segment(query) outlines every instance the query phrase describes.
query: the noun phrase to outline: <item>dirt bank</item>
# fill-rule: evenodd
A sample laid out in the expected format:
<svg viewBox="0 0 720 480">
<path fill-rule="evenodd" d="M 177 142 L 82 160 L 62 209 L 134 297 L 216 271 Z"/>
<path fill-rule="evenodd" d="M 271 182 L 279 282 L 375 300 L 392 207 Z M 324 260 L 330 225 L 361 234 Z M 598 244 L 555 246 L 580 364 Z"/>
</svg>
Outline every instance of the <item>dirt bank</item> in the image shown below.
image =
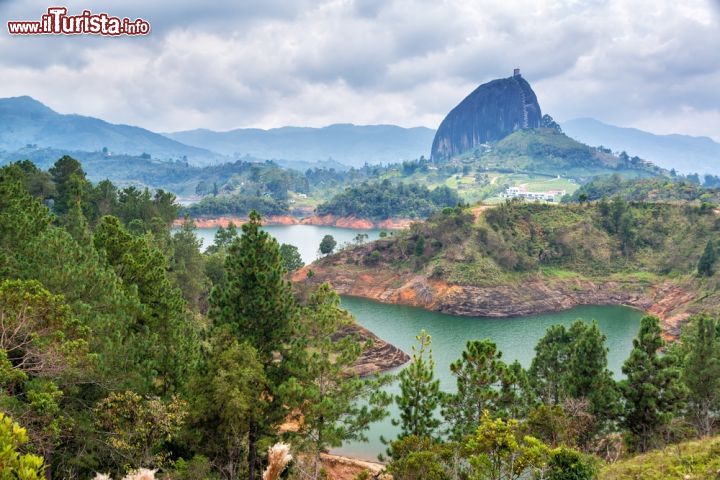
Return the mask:
<svg viewBox="0 0 720 480">
<path fill-rule="evenodd" d="M 271 216 L 263 217 L 263 224 L 268 225 L 306 225 L 329 226 L 362 230 L 376 229 L 397 230 L 408 228 L 415 220 L 411 219 L 395 218 L 378 221 L 353 217 L 339 217 L 332 215 L 323 215 L 325 216 L 312 215 L 305 217 L 298 217 L 291 215 L 286 215 L 282 216 Z M 247 218 L 235 216 L 220 216 L 218 217 L 201 217 L 193 218 L 195 225 L 199 228 L 210 228 L 221 227 L 226 228 L 231 222 L 238 226 L 247 222 Z M 181 218 L 174 221 L 174 226 L 181 226 L 184 220 Z"/>
<path fill-rule="evenodd" d="M 370 476 L 367 478 L 389 480 L 393 477 L 381 473 L 384 467 L 381 463 L 369 462 L 342 456 L 326 454 L 321 454 L 322 464 L 330 480 L 354 480 L 360 473 L 367 472 Z"/>
</svg>

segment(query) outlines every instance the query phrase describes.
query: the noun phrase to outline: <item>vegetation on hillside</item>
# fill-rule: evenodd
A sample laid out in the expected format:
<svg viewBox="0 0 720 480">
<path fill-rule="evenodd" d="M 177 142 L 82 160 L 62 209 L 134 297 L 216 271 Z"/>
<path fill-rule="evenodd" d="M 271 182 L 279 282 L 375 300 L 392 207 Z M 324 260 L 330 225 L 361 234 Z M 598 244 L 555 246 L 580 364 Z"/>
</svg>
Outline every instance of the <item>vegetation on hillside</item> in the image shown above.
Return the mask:
<svg viewBox="0 0 720 480">
<path fill-rule="evenodd" d="M 381 220 L 394 217 L 409 218 L 425 218 L 440 209 L 445 207 L 458 205 L 461 201 L 456 192 L 445 186 L 430 190 L 426 187 L 412 184 L 406 185 L 402 183 L 394 184 L 387 180 L 374 183 L 364 183 L 348 189 L 317 207 L 317 213 L 321 215 L 331 214 L 342 217 L 351 216 L 376 220 Z"/>
<path fill-rule="evenodd" d="M 613 175 L 596 179 L 582 186 L 564 201 L 568 202 L 593 201 L 617 196 L 627 201 L 669 202 L 684 203 L 701 203 L 705 202 L 720 203 L 720 190 L 713 185 L 712 177 L 708 177 L 710 183 L 706 182 L 703 186 L 693 181 L 688 177 L 658 177 L 635 179 L 625 179 L 618 175 Z"/>
<path fill-rule="evenodd" d="M 716 436 L 699 440 L 688 441 L 617 462 L 603 468 L 600 473 L 600 479 L 605 480 L 634 480 L 638 479 L 659 480 L 705 480 L 717 478 L 720 467 L 720 437 Z"/>
<path fill-rule="evenodd" d="M 443 480 L 477 478 L 496 480 L 517 479 L 618 479 L 715 478 L 719 443 L 715 441 L 692 442 L 667 448 L 661 455 L 652 453 L 611 464 L 619 459 L 690 438 L 717 433 L 717 417 L 720 412 L 720 369 L 699 370 L 697 349 L 712 366 L 720 361 L 720 321 L 702 314 L 691 319 L 680 342 L 667 349 L 656 316 L 643 316 L 633 348 L 623 367 L 626 378 L 617 383 L 608 370 L 605 340 L 596 323 L 575 322 L 568 328 L 558 325 L 551 327 L 535 347 L 535 356 L 529 369 L 503 362 L 495 344 L 488 340 L 470 341 L 460 359 L 451 365 L 451 373 L 457 377 L 457 393 L 441 393 L 433 374 L 431 339 L 424 331 L 417 337 L 419 345 L 408 368 L 402 371 L 400 394 L 395 397 L 400 413 L 401 435 L 390 444 L 388 470 L 398 480 L 424 478 Z"/>
<path fill-rule="evenodd" d="M 709 242 L 716 243 L 720 225 L 712 209 L 702 206 L 631 202 L 616 198 L 583 204 L 551 205 L 513 200 L 485 210 L 477 219 L 469 207 L 446 208 L 425 222 L 413 225 L 409 230 L 367 245 L 345 250 L 342 254 L 348 263 L 389 266 L 402 271 L 410 270 L 464 285 L 490 285 L 515 279 L 519 276 L 552 273 L 605 278 L 611 274 L 674 276 L 695 275 L 699 260 Z M 424 246 L 420 252 L 416 247 L 421 242 Z"/>
<path fill-rule="evenodd" d="M 283 215 L 289 213 L 289 207 L 287 203 L 283 201 L 276 200 L 269 196 L 221 195 L 223 196 L 208 196 L 186 208 L 184 212 L 192 217 L 215 216 L 221 216 L 226 215 L 247 217 L 250 212 L 254 210 L 264 215 Z"/>
<path fill-rule="evenodd" d="M 618 156 L 606 149 L 590 147 L 575 140 L 553 128 L 537 128 L 539 129 L 519 130 L 511 134 L 484 150 L 480 149 L 466 156 L 475 158 L 487 169 L 507 169 L 555 175 L 561 174 L 571 177 L 586 178 L 614 171 L 621 171 L 627 176 L 646 176 L 663 174 L 664 170 L 648 163 L 637 157 L 631 157 L 626 154 Z"/>
</svg>

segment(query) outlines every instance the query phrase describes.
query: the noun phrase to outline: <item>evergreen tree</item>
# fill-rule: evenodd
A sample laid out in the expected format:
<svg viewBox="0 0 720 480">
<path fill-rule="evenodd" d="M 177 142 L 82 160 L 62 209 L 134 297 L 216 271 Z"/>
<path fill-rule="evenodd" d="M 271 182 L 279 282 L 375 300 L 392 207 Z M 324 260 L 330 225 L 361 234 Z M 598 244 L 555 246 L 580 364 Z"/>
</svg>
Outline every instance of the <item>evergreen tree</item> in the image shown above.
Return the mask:
<svg viewBox="0 0 720 480">
<path fill-rule="evenodd" d="M 180 230 L 173 235 L 171 241 L 172 258 L 170 266 L 170 276 L 182 292 L 184 298 L 194 311 L 204 311 L 210 287 L 210 281 L 205 272 L 205 260 L 200 252 L 201 242 L 196 235 L 196 228 L 192 220 L 186 217 Z"/>
<path fill-rule="evenodd" d="M 423 330 L 416 338 L 420 346 L 413 346 L 412 362 L 399 374 L 400 389 L 401 393 L 394 397 L 400 411 L 400 420 L 393 419 L 392 424 L 400 427 L 400 439 L 411 435 L 415 436 L 433 438 L 440 423 L 435 414 L 440 402 L 441 392 L 440 394 L 439 380 L 435 379 L 431 345 L 431 337 Z"/>
<path fill-rule="evenodd" d="M 625 405 L 622 423 L 630 433 L 632 446 L 640 452 L 644 452 L 653 447 L 662 428 L 668 424 L 675 414 L 683 405 L 685 390 L 680 381 L 680 372 L 671 355 L 661 355 L 660 350 L 665 346 L 658 318 L 654 316 L 646 316 L 641 319 L 640 330 L 637 337 L 633 342 L 633 348 L 622 369 L 627 378 L 620 383 Z"/>
<path fill-rule="evenodd" d="M 304 263 L 297 247 L 293 245 L 289 244 L 282 244 L 280 247 L 280 252 L 282 259 L 283 267 L 289 272 L 293 272 L 303 267 Z"/>
<path fill-rule="evenodd" d="M 619 413 L 619 393 L 615 382 L 607 366 L 607 354 L 608 350 L 605 346 L 606 336 L 600 332 L 597 322 L 593 321 L 590 325 L 580 322 L 576 322 L 570 327 L 569 335 L 572 340 L 565 378 L 565 388 L 568 396 L 577 399 L 588 399 L 591 406 L 591 413 L 600 419 L 610 419 Z"/>
<path fill-rule="evenodd" d="M 334 250 L 337 244 L 336 241 L 332 235 L 325 235 L 320 243 L 319 250 L 321 254 L 326 255 L 331 254 Z"/>
<path fill-rule="evenodd" d="M 688 410 L 691 420 L 701 435 L 706 436 L 712 433 L 716 424 L 720 418 L 720 322 L 704 313 L 693 318 L 683 332 L 681 351 L 683 356 L 682 375 L 683 380 L 689 391 L 688 402 Z"/>
<path fill-rule="evenodd" d="M 197 440 L 193 447 L 199 452 L 211 459 L 216 468 L 223 473 L 223 478 L 233 479 L 245 478 L 244 473 L 248 451 L 247 437 L 252 424 L 262 418 L 265 410 L 269 409 L 272 399 L 258 392 L 268 392 L 270 387 L 264 366 L 258 357 L 257 351 L 247 342 L 240 342 L 230 331 L 230 325 L 216 328 L 211 338 L 206 360 L 194 379 L 191 386 L 192 392 L 189 423 L 189 430 L 195 433 Z"/>
<path fill-rule="evenodd" d="M 697 270 L 699 275 L 707 277 L 712 276 L 714 272 L 714 267 L 716 260 L 716 254 L 714 246 L 712 240 L 708 240 L 704 251 L 698 262 Z"/>
<path fill-rule="evenodd" d="M 75 241 L 83 245 L 90 245 L 92 242 L 91 234 L 89 229 L 87 220 L 83 212 L 80 200 L 78 199 L 73 202 L 68 211 L 61 219 L 61 225 L 68 231 Z"/>
<path fill-rule="evenodd" d="M 285 412 L 277 391 L 284 379 L 282 375 L 283 362 L 276 362 L 275 353 L 282 351 L 289 340 L 296 314 L 296 307 L 290 283 L 285 280 L 286 272 L 282 265 L 278 242 L 262 229 L 260 215 L 254 211 L 250 213 L 249 222 L 242 226 L 243 235 L 230 246 L 225 265 L 228 281 L 221 287 L 216 287 L 211 294 L 209 315 L 216 326 L 227 326 L 232 334 L 240 341 L 249 343 L 256 351 L 268 381 L 268 386 L 257 392 L 258 398 L 266 396 L 273 399 L 260 414 L 252 415 L 248 423 L 248 479 L 255 480 L 259 473 L 257 444 L 263 434 L 275 435 L 277 425 L 283 420 Z"/>
<path fill-rule="evenodd" d="M 530 382 L 542 402 L 548 405 L 558 405 L 565 396 L 565 369 L 568 361 L 571 339 L 567 330 L 563 325 L 554 325 L 547 329 L 545 336 L 538 343 L 535 348 L 535 354 L 529 372 Z"/>
<path fill-rule="evenodd" d="M 466 347 L 460 359 L 452 363 L 450 367 L 451 373 L 456 377 L 457 387 L 457 393 L 446 395 L 443 401 L 443 415 L 450 424 L 453 436 L 457 439 L 461 439 L 474 431 L 482 418 L 483 412 L 488 411 L 493 415 L 503 415 L 500 399 L 511 400 L 502 396 L 502 386 L 505 382 L 508 368 L 501 359 L 502 354 L 497 349 L 495 344 L 488 340 L 468 342 Z"/>
<path fill-rule="evenodd" d="M 297 408 L 300 439 L 293 444 L 307 453 L 309 458 L 306 478 L 317 480 L 321 478 L 321 453 L 348 440 L 367 440 L 365 434 L 371 423 L 382 419 L 388 414 L 386 408 L 392 398 L 380 389 L 391 378 L 382 376 L 371 379 L 361 379 L 352 367 L 370 343 L 362 344 L 355 335 L 344 334 L 353 322 L 352 316 L 340 308 L 340 298 L 326 282 L 313 292 L 306 307 L 302 309 L 299 342 L 294 361 L 301 366 L 292 380 L 286 385 L 284 398 Z"/>
<path fill-rule="evenodd" d="M 0 277 L 14 276 L 18 278 L 17 263 L 20 257 L 32 256 L 32 252 L 29 247 L 33 240 L 44 231 L 49 228 L 52 218 L 47 209 L 38 199 L 31 196 L 20 181 L 12 175 L 8 168 L 3 167 L 0 171 Z"/>
<path fill-rule="evenodd" d="M 49 171 L 55 184 L 57 193 L 54 198 L 54 211 L 58 214 L 63 214 L 67 212 L 76 201 L 82 200 L 89 190 L 90 186 L 80 163 L 71 157 L 66 155 L 58 160 Z"/>
<path fill-rule="evenodd" d="M 167 394 L 181 389 L 196 366 L 199 359 L 197 336 L 197 327 L 186 310 L 180 289 L 173 285 L 168 276 L 166 256 L 151 244 L 149 236 L 134 236 L 123 227 L 117 217 L 106 216 L 102 218 L 94 234 L 94 243 L 97 249 L 122 280 L 127 293 L 138 298 L 144 308 L 138 317 L 135 328 L 143 332 L 146 339 L 156 344 L 146 352 L 148 367 L 155 372 L 155 390 L 160 394 Z"/>
</svg>

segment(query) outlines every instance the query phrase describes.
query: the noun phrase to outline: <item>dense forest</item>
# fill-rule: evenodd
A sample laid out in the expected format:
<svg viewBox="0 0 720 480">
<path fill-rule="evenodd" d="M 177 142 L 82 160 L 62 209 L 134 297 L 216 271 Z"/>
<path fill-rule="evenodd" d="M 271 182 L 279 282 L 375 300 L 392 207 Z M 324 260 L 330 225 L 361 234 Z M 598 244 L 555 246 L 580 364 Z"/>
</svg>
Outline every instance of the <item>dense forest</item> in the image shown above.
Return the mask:
<svg viewBox="0 0 720 480">
<path fill-rule="evenodd" d="M 321 215 L 331 214 L 342 217 L 351 216 L 376 220 L 388 219 L 392 217 L 413 218 L 424 218 L 445 207 L 455 206 L 462 202 L 455 191 L 444 186 L 429 190 L 427 187 L 413 184 L 406 185 L 402 183 L 394 184 L 387 180 L 381 182 L 365 183 L 347 189 L 326 202 L 319 205 L 316 212 Z"/>
<path fill-rule="evenodd" d="M 387 416 L 389 403 L 397 403 L 399 436 L 388 440 L 387 469 L 396 479 L 592 479 L 602 474 L 604 462 L 687 438 L 715 433 L 720 412 L 720 324 L 714 317 L 699 314 L 687 323 L 680 341 L 667 348 L 656 317 L 645 316 L 619 383 L 608 372 L 605 339 L 595 323 L 551 327 L 535 348 L 536 356 L 528 369 L 504 361 L 492 341 L 471 341 L 450 370 L 457 380 L 456 393 L 441 393 L 433 368 L 430 337 L 420 331 L 412 362 L 397 375 L 401 394 L 390 396 L 381 388 L 394 378 L 385 374 L 361 379 L 351 367 L 369 345 L 352 335 L 340 334 L 353 321 L 330 286 L 288 281 L 286 258 L 294 257 L 261 229 L 261 216 L 254 211 L 242 229 L 222 229 L 206 253 L 202 253 L 190 221 L 173 234 L 170 227 L 179 210 L 171 194 L 89 182 L 79 162 L 64 156 L 46 172 L 25 161 L 0 168 L 0 424 L 0 457 L 4 479 L 88 479 L 103 471 L 117 478 L 139 467 L 156 469 L 159 477 L 170 479 L 253 479 L 291 478 L 320 480 L 324 475 L 321 453 L 348 440 L 362 440 L 370 424 Z M 507 268 L 530 268 L 531 247 L 550 241 L 521 229 L 505 239 L 500 232 L 540 217 L 559 222 L 551 207 L 508 204 L 488 218 L 487 235 L 508 251 L 522 248 L 528 255 Z M 653 238 L 651 229 L 668 220 L 653 206 L 612 202 L 588 211 L 598 233 L 622 231 L 626 214 L 636 216 L 640 231 L 620 247 L 630 256 Z M 426 227 L 437 228 L 437 242 L 471 224 L 465 208 L 445 208 Z M 707 226 L 706 236 L 716 228 L 705 210 L 671 211 Z M 419 258 L 439 247 L 430 236 L 411 254 Z M 555 210 L 578 221 L 585 205 Z M 713 275 L 714 255 L 702 254 L 709 269 L 697 272 Z M 712 466 L 704 462 L 695 472 L 702 475 Z"/>
<path fill-rule="evenodd" d="M 239 194 L 231 195 L 209 196 L 205 197 L 200 201 L 185 208 L 184 212 L 193 217 L 228 215 L 247 217 L 250 212 L 254 210 L 264 215 L 281 215 L 289 213 L 289 205 L 287 202 L 275 199 L 270 196 L 248 196 Z"/>
</svg>

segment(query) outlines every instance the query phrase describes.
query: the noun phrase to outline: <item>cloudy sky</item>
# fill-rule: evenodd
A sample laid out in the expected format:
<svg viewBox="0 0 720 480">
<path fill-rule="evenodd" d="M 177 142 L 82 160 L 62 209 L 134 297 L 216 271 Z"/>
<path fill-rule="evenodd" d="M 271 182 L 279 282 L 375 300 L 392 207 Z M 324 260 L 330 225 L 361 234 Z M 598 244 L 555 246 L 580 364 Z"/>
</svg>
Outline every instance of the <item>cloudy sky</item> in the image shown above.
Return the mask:
<svg viewBox="0 0 720 480">
<path fill-rule="evenodd" d="M 720 0 L 409 0 L 282 0 L 150 1 L 146 0 L 49 2 L 33 0 L 0 0 L 1 20 L 37 20 L 49 5 L 64 4 L 75 14 L 84 8 L 132 18 L 142 17 L 152 24 L 152 34 L 141 38 L 58 37 L 10 37 L 4 26 L 0 38 L 0 96 L 32 95 L 61 113 L 79 113 L 165 132 L 202 127 L 225 130 L 238 127 L 319 126 L 341 122 L 436 127 L 448 111 L 478 85 L 494 78 L 508 76 L 517 65 L 536 91 L 543 111 L 562 121 L 585 115 L 622 126 L 633 126 L 659 133 L 684 133 L 720 137 Z"/>
</svg>

